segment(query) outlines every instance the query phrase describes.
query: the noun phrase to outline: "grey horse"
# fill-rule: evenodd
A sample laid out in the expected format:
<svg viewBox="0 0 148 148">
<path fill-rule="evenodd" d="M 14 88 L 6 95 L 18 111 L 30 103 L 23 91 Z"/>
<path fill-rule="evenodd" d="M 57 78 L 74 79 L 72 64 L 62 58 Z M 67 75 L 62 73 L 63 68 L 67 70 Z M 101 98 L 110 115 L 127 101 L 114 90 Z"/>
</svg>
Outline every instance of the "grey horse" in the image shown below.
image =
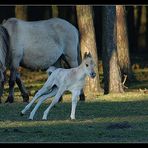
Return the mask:
<svg viewBox="0 0 148 148">
<path fill-rule="evenodd" d="M 26 21 L 20 20 L 16 18 L 11 18 L 6 21 L 0 26 L 0 98 L 3 93 L 3 88 L 5 80 L 5 73 L 6 67 L 10 68 L 9 92 L 8 97 L 6 101 L 12 103 L 14 100 L 14 86 L 16 82 L 21 92 L 24 102 L 29 102 L 29 96 L 27 91 L 21 80 L 20 75 L 18 71 L 19 66 L 25 67 L 30 69 L 37 70 L 39 69 L 44 70 L 48 69 L 52 65 L 59 65 L 59 58 L 63 57 L 70 67 L 78 67 L 80 59 L 79 42 L 79 34 L 77 29 L 71 24 L 65 20 L 58 18 L 52 18 L 47 20 L 35 21 Z M 83 90 L 79 99 L 84 100 Z"/>
</svg>

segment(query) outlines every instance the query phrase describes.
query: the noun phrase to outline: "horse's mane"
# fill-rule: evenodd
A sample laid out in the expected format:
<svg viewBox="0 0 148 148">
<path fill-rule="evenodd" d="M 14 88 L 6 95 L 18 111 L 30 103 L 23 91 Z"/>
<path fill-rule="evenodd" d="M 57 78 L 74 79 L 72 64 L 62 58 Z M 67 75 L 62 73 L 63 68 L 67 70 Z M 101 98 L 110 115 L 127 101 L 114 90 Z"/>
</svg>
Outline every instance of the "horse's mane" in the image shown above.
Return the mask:
<svg viewBox="0 0 148 148">
<path fill-rule="evenodd" d="M 8 55 L 9 51 L 8 53 L 9 47 L 9 35 L 5 27 L 4 27 L 0 25 L 0 61 L 4 69 L 5 69 L 7 64 L 8 64 Z"/>
</svg>

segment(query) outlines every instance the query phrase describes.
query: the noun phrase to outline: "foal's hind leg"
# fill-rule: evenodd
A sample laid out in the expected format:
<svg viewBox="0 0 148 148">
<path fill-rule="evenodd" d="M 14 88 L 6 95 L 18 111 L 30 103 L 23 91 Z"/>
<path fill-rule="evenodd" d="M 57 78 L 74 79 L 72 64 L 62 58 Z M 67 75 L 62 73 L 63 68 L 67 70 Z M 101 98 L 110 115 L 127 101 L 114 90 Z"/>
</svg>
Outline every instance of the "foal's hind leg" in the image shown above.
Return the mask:
<svg viewBox="0 0 148 148">
<path fill-rule="evenodd" d="M 24 115 L 25 114 L 27 110 L 29 110 L 32 105 L 35 101 L 36 100 L 43 95 L 47 94 L 47 89 L 45 88 L 43 88 L 39 90 L 36 94 L 28 105 L 21 111 L 21 115 Z"/>
<path fill-rule="evenodd" d="M 20 73 L 17 72 L 16 77 L 16 82 L 21 92 L 23 98 L 23 102 L 29 102 L 29 96 L 27 91 L 25 87 L 20 78 Z"/>
<path fill-rule="evenodd" d="M 58 87 L 54 87 L 50 93 L 46 95 L 40 97 L 38 102 L 30 114 L 29 119 L 32 120 L 33 120 L 33 118 L 38 108 L 39 108 L 43 101 L 45 101 L 47 99 L 52 97 L 56 95 L 58 89 L 56 88 Z"/>
</svg>

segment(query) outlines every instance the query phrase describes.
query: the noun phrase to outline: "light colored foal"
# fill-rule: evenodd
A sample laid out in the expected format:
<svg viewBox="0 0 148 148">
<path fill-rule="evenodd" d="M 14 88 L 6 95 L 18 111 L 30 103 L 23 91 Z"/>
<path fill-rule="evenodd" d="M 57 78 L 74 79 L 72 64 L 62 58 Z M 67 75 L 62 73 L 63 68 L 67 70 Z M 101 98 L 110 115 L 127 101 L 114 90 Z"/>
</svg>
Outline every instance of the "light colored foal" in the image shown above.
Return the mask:
<svg viewBox="0 0 148 148">
<path fill-rule="evenodd" d="M 75 112 L 79 95 L 80 95 L 82 89 L 83 89 L 85 82 L 85 77 L 87 76 L 91 76 L 89 77 L 94 78 L 96 75 L 94 68 L 95 65 L 92 57 L 90 53 L 85 53 L 82 62 L 79 66 L 75 68 L 67 69 L 51 67 L 47 70 L 48 73 L 52 72 L 51 73 L 43 86 L 35 95 L 32 100 L 21 112 L 22 115 L 26 113 L 27 110 L 31 107 L 35 100 L 39 99 L 39 100 L 35 107 L 30 114 L 29 119 L 33 120 L 35 113 L 39 107 L 42 103 L 44 101 L 48 98 L 51 97 L 55 96 L 48 108 L 45 111 L 43 115 L 43 120 L 47 120 L 47 116 L 51 108 L 57 103 L 64 92 L 68 90 L 69 91 L 72 93 L 72 105 L 70 118 L 73 119 L 75 119 Z"/>
</svg>

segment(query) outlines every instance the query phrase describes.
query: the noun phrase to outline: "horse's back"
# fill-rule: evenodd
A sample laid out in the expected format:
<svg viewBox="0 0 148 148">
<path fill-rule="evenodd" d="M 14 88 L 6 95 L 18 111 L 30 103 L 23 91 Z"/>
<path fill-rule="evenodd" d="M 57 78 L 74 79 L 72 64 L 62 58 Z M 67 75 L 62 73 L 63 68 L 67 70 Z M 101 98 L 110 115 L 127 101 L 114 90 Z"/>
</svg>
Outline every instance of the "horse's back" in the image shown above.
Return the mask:
<svg viewBox="0 0 148 148">
<path fill-rule="evenodd" d="M 76 28 L 72 24 L 65 20 L 60 18 L 52 18 L 47 20 L 31 21 L 26 21 L 15 18 L 9 18 L 8 20 L 3 23 L 3 26 L 7 28 L 8 30 L 8 32 L 17 31 L 18 31 L 18 30 L 23 32 L 24 30 L 24 32 L 29 31 L 33 31 L 37 32 L 37 29 L 40 30 L 44 31 L 46 28 L 46 33 L 55 31 L 56 28 L 57 33 L 61 32 L 65 33 L 65 31 L 69 31 L 70 34 L 70 32 L 75 33 L 73 32 L 78 33 Z M 48 27 L 48 31 L 47 29 Z"/>
</svg>

